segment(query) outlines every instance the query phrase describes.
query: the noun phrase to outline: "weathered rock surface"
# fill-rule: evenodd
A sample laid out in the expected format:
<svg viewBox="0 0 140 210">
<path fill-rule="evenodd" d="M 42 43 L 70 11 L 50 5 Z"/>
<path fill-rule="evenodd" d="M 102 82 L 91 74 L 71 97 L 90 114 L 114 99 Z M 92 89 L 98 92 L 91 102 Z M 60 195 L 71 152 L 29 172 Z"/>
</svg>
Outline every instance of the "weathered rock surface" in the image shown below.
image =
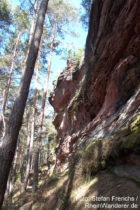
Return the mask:
<svg viewBox="0 0 140 210">
<path fill-rule="evenodd" d="M 122 165 L 120 166 L 116 166 L 114 169 L 115 174 L 121 177 L 131 178 L 132 179 L 136 181 L 136 182 L 140 182 L 140 166 L 134 166 L 126 165 Z"/>
<path fill-rule="evenodd" d="M 140 1 L 136 0 L 120 0 L 114 1 L 110 0 L 102 1 L 95 0 L 92 6 L 90 18 L 89 30 L 87 38 L 86 47 L 85 60 L 82 66 L 78 67 L 75 63 L 70 63 L 67 68 L 63 71 L 58 79 L 57 85 L 53 93 L 51 93 L 50 102 L 54 108 L 55 112 L 54 124 L 58 132 L 58 164 L 63 161 L 67 155 L 71 153 L 77 145 L 90 139 L 97 139 L 109 136 L 109 135 L 118 131 L 125 123 L 130 121 L 133 116 L 138 114 L 140 110 Z"/>
</svg>

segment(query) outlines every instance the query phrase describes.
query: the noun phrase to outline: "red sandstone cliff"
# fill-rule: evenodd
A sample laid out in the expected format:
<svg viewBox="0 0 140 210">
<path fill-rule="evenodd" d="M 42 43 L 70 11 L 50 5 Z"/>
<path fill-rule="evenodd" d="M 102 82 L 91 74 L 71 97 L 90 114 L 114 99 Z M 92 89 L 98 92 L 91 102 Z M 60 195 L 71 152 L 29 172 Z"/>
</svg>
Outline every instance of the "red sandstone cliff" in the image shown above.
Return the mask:
<svg viewBox="0 0 140 210">
<path fill-rule="evenodd" d="M 55 112 L 54 124 L 58 132 L 58 137 L 57 141 L 58 145 L 58 152 L 57 157 L 58 164 L 64 160 L 66 155 L 72 152 L 76 146 L 83 142 L 106 137 L 117 131 L 136 114 L 140 111 L 140 0 L 119 0 L 115 1 L 109 0 L 95 0 L 92 6 L 90 18 L 89 29 L 86 45 L 85 59 L 81 67 L 74 63 L 70 63 L 58 78 L 57 85 L 50 97 L 50 102 L 54 108 Z"/>
</svg>

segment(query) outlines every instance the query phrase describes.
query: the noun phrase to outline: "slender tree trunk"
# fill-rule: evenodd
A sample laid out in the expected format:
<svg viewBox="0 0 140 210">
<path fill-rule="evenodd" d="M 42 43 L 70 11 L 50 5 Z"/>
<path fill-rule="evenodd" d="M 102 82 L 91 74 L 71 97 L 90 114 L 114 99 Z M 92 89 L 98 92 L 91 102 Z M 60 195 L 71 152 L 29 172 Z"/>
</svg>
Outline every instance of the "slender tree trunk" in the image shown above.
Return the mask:
<svg viewBox="0 0 140 210">
<path fill-rule="evenodd" d="M 27 61 L 28 53 L 29 55 L 29 50 L 32 40 L 34 32 L 35 23 L 37 12 L 37 8 L 38 0 L 35 0 L 34 2 L 34 6 L 33 13 L 32 22 L 29 35 L 28 48 L 26 55 L 25 61 Z"/>
<path fill-rule="evenodd" d="M 28 181 L 27 178 L 27 174 L 29 161 L 30 151 L 30 129 L 29 114 L 29 109 L 27 112 L 27 143 L 26 150 L 27 148 L 26 155 L 26 164 L 25 171 L 24 186 L 24 190 L 25 188 L 25 184 L 26 182 L 26 186 Z"/>
<path fill-rule="evenodd" d="M 17 147 L 14 159 L 12 168 L 11 169 L 8 180 L 6 192 L 6 198 L 12 193 L 13 187 L 15 180 L 16 170 L 18 155 L 18 147 Z"/>
<path fill-rule="evenodd" d="M 30 110 L 28 108 L 27 110 L 27 141 L 26 150 L 27 148 L 26 155 L 26 162 L 28 162 L 29 154 L 30 140 L 30 122 L 29 117 L 30 119 L 30 112 L 29 114 Z"/>
<path fill-rule="evenodd" d="M 7 102 L 8 98 L 9 90 L 11 84 L 11 80 L 13 72 L 13 69 L 14 65 L 17 52 L 17 48 L 21 33 L 20 31 L 17 37 L 16 44 L 15 42 L 14 55 L 12 61 L 12 63 L 10 69 L 10 75 L 6 86 L 3 92 L 3 97 L 2 110 L 2 114 L 1 118 L 3 119 L 0 119 L 0 124 L 2 121 L 2 125 L 0 127 L 1 130 L 3 126 L 3 136 L 5 135 L 6 125 L 5 118 L 5 114 Z M 29 50 L 31 43 L 34 31 L 36 16 L 37 12 L 37 8 L 38 0 L 35 0 L 34 3 L 33 15 L 32 22 L 29 35 L 28 48 L 26 55 L 26 57 L 25 61 L 26 61 L 28 56 Z"/>
<path fill-rule="evenodd" d="M 26 159 L 25 149 L 23 145 L 20 145 L 20 149 L 19 158 L 20 162 L 19 160 L 19 169 L 20 179 L 21 183 L 22 183 L 24 179 L 25 165 L 25 157 Z M 21 186 L 22 188 L 22 185 Z"/>
<path fill-rule="evenodd" d="M 32 39 L 34 31 L 35 23 L 36 16 L 37 12 L 37 8 L 38 0 L 35 0 L 34 2 L 34 6 L 33 13 L 32 22 L 30 30 L 29 37 L 28 48 L 25 60 L 27 60 L 28 55 L 30 46 L 31 44 Z M 24 183 L 24 189 L 25 191 L 28 183 L 28 179 L 30 168 L 30 161 L 31 153 L 33 145 L 33 141 L 32 143 L 30 138 L 28 138 L 29 142 L 28 141 L 29 145 L 27 145 L 28 149 L 27 160 L 26 169 Z"/>
<path fill-rule="evenodd" d="M 1 145 L 0 146 L 0 168 L 1 166 L 0 175 L 0 209 L 1 209 L 3 202 L 5 192 L 7 183 L 8 177 L 12 163 L 14 156 L 17 143 L 17 141 L 19 133 L 22 123 L 23 116 L 29 91 L 31 81 L 33 73 L 34 73 L 34 68 L 40 44 L 41 37 L 43 32 L 43 27 L 48 4 L 48 0 L 42 0 L 41 2 L 39 11 L 37 21 L 33 38 L 30 47 L 25 67 L 21 81 L 19 89 L 18 94 L 14 103 L 12 111 L 10 117 L 7 129 Z"/>
<path fill-rule="evenodd" d="M 48 138 L 47 151 L 47 159 L 48 173 L 49 176 L 50 167 L 50 163 L 49 161 L 50 155 L 50 145 L 49 136 Z"/>
<path fill-rule="evenodd" d="M 20 38 L 21 32 L 19 32 L 16 40 L 14 48 L 14 52 L 10 68 L 10 72 L 8 73 L 10 73 L 8 81 L 5 88 L 3 92 L 3 99 L 2 108 L 2 112 L 3 128 L 3 137 L 5 134 L 6 125 L 5 118 L 5 113 L 8 100 L 9 91 L 11 83 L 12 76 L 14 68 L 15 61 L 17 53 L 17 49 Z"/>
<path fill-rule="evenodd" d="M 36 72 L 35 85 L 33 99 L 33 107 L 32 116 L 31 131 L 29 146 L 29 152 L 27 157 L 29 158 L 27 160 L 26 171 L 24 183 L 24 190 L 26 190 L 28 182 L 29 175 L 31 167 L 32 158 L 33 146 L 34 136 L 35 126 L 36 110 L 37 95 L 37 91 L 39 72 L 40 59 L 41 49 L 39 51 L 38 57 L 38 61 L 36 67 Z"/>
<path fill-rule="evenodd" d="M 2 114 L 0 116 L 0 138 L 2 135 L 3 125 L 3 121 Z M 1 138 L 0 141 L 1 143 Z"/>
<path fill-rule="evenodd" d="M 38 184 L 38 166 L 40 150 L 41 144 L 42 130 L 44 117 L 44 113 L 46 101 L 46 99 L 48 88 L 49 79 L 51 67 L 53 51 L 54 44 L 55 38 L 56 21 L 56 19 L 55 19 L 53 24 L 52 31 L 52 38 L 50 50 L 50 54 L 48 62 L 48 68 L 46 78 L 43 94 L 42 101 L 40 117 L 39 124 L 38 132 L 38 136 L 36 148 L 34 160 L 34 168 L 33 185 L 33 189 L 32 187 L 33 192 L 35 192 L 37 188 Z"/>
</svg>

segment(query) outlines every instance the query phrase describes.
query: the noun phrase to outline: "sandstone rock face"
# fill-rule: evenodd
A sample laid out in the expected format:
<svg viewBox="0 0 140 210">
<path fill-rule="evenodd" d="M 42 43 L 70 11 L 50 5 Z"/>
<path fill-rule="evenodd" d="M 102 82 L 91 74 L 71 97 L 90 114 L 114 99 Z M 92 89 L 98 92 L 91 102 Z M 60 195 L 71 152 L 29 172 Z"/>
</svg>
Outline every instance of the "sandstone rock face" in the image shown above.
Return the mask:
<svg viewBox="0 0 140 210">
<path fill-rule="evenodd" d="M 65 158 L 69 154 L 74 150 L 77 145 L 90 139 L 98 139 L 111 134 L 117 131 L 136 114 L 140 111 L 140 0 L 119 0 L 115 1 L 109 0 L 104 1 L 95 0 L 93 3 L 90 16 L 89 30 L 87 38 L 85 55 L 85 59 L 82 65 L 79 66 L 73 62 L 70 62 L 66 69 L 63 71 L 58 79 L 57 85 L 50 97 L 50 102 L 54 108 L 55 112 L 54 124 L 58 132 L 58 161 L 58 166 Z"/>
</svg>

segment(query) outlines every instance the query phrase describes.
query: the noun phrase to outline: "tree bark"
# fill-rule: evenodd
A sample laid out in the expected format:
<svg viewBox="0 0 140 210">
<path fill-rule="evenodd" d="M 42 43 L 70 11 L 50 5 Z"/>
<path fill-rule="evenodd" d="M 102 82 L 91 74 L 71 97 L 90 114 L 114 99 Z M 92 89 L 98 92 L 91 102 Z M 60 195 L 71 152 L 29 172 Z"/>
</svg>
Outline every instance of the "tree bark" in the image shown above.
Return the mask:
<svg viewBox="0 0 140 210">
<path fill-rule="evenodd" d="M 37 11 L 37 8 L 38 0 L 35 0 L 34 2 L 34 6 L 33 13 L 32 22 L 29 35 L 28 47 L 26 55 L 25 61 L 27 61 L 28 53 L 29 55 L 29 50 L 32 40 L 34 32 L 35 23 Z"/>
<path fill-rule="evenodd" d="M 16 172 L 17 163 L 18 155 L 18 145 L 17 147 L 13 163 L 13 165 L 10 172 L 8 179 L 6 193 L 5 197 L 6 195 L 6 198 L 8 198 L 9 194 L 10 196 L 13 190 L 14 183 L 16 179 L 15 180 Z M 19 142 L 18 143 L 19 145 Z"/>
<path fill-rule="evenodd" d="M 26 181 L 27 182 L 28 182 L 27 178 L 27 174 L 29 161 L 29 156 L 30 152 L 29 154 L 30 146 L 30 124 L 29 119 L 30 117 L 29 110 L 27 110 L 27 143 L 26 150 L 27 148 L 26 153 L 26 164 L 25 173 L 24 184 L 24 188 L 25 190 L 25 182 L 26 184 L 27 185 Z"/>
<path fill-rule="evenodd" d="M 30 164 L 32 153 L 33 142 L 32 138 L 29 138 L 29 145 L 27 145 L 28 149 L 27 160 L 26 169 L 24 183 L 24 189 L 25 191 L 28 183 L 28 179 L 30 170 Z M 37 8 L 38 0 L 35 0 L 34 2 L 34 6 L 33 15 L 31 27 L 29 37 L 28 47 L 26 59 L 24 60 L 27 60 L 27 57 L 29 52 L 29 48 L 31 44 L 32 39 L 35 25 L 35 21 L 37 12 Z M 32 135 L 32 130 L 31 132 L 31 137 Z"/>
<path fill-rule="evenodd" d="M 19 89 L 18 94 L 14 103 L 12 111 L 10 117 L 7 129 L 1 145 L 0 146 L 0 165 L 1 169 L 0 174 L 0 209 L 1 209 L 3 202 L 5 192 L 7 183 L 8 177 L 12 163 L 14 156 L 17 143 L 17 141 L 19 133 L 22 123 L 23 116 L 29 91 L 31 81 L 33 73 L 34 73 L 34 68 L 40 44 L 41 37 L 43 32 L 43 27 L 48 4 L 48 0 L 42 0 L 41 2 L 39 11 L 36 25 L 34 34 L 29 50 L 29 52 L 24 70 Z"/>
<path fill-rule="evenodd" d="M 48 63 L 48 68 L 46 78 L 43 94 L 42 101 L 40 117 L 39 124 L 38 132 L 38 136 L 36 148 L 34 160 L 34 167 L 33 184 L 33 189 L 32 187 L 33 192 L 35 192 L 37 188 L 38 184 L 38 166 L 40 150 L 41 143 L 42 131 L 44 116 L 45 105 L 46 103 L 46 99 L 48 88 L 49 79 L 51 67 L 53 51 L 54 44 L 55 38 L 56 21 L 56 19 L 54 19 L 54 22 L 52 28 L 52 38 L 51 42 L 50 53 Z"/>
<path fill-rule="evenodd" d="M 17 37 L 14 48 L 14 52 L 11 64 L 9 73 L 10 73 L 8 81 L 3 92 L 3 99 L 2 108 L 2 112 L 3 128 L 3 137 L 5 134 L 6 125 L 5 118 L 5 113 L 8 99 L 9 91 L 11 83 L 13 71 L 14 70 L 14 66 L 17 53 L 17 49 L 20 38 L 21 32 L 19 32 L 17 36 Z"/>
<path fill-rule="evenodd" d="M 28 158 L 27 160 L 26 171 L 24 183 L 24 190 L 26 190 L 28 182 L 29 175 L 31 167 L 32 158 L 33 146 L 34 137 L 35 125 L 36 110 L 37 94 L 37 87 L 38 83 L 39 71 L 40 60 L 41 48 L 39 51 L 38 57 L 38 61 L 36 66 L 36 70 L 35 85 L 33 99 L 33 107 L 32 116 L 31 131 L 29 146 L 29 150 L 28 153 L 29 151 L 27 158 Z"/>
</svg>

